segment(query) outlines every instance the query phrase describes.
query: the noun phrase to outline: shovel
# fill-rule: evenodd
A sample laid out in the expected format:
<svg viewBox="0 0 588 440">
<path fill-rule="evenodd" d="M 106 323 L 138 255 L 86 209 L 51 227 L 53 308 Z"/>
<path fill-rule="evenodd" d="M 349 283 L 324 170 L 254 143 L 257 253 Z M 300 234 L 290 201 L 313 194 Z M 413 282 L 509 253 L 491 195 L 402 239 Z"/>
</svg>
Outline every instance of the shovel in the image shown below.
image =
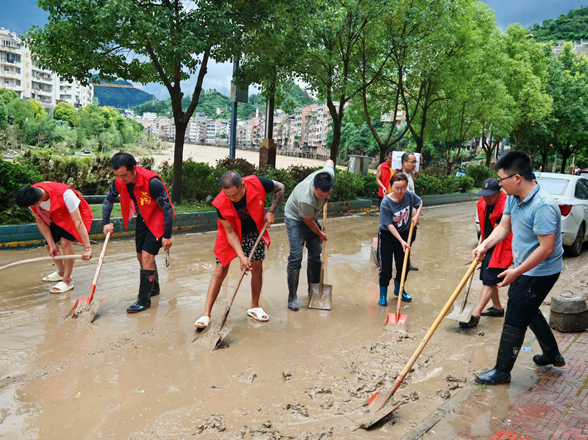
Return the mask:
<svg viewBox="0 0 588 440">
<path fill-rule="evenodd" d="M 332 285 L 324 284 L 325 266 L 326 258 L 327 254 L 326 247 L 327 242 L 325 241 L 322 245 L 321 271 L 319 284 L 315 283 L 311 284 L 310 297 L 308 307 L 310 309 L 331 310 L 332 306 Z M 325 203 L 323 210 L 323 233 L 326 233 L 327 211 L 327 203 Z"/>
<path fill-rule="evenodd" d="M 386 326 L 395 325 L 397 329 L 401 330 L 406 331 L 407 327 L 407 315 L 401 315 L 401 305 L 402 295 L 404 291 L 404 287 L 407 270 L 410 249 L 406 249 L 404 257 L 401 279 L 397 304 L 397 310 L 395 314 L 389 312 L 387 319 Z M 408 242 L 410 247 L 414 226 L 414 222 L 411 221 L 407 244 Z"/>
<path fill-rule="evenodd" d="M 65 319 L 75 319 L 82 318 L 91 323 L 97 312 L 103 301 L 104 300 L 97 300 L 93 303 L 92 303 L 98 279 L 104 259 L 107 246 L 111 235 L 109 231 L 106 236 L 105 240 L 99 259 L 97 267 L 92 284 L 89 296 L 88 298 L 78 298 L 71 311 L 66 315 Z"/>
<path fill-rule="evenodd" d="M 463 303 L 455 302 L 454 309 L 450 314 L 445 317 L 448 319 L 454 319 L 460 321 L 468 322 L 470 318 L 472 312 L 475 306 L 474 304 L 468 304 L 467 301 L 474 276 L 475 272 L 474 270 L 470 278 L 464 294 Z M 482 241 L 482 236 L 480 236 L 478 242 L 478 246 Z M 472 263 L 470 262 L 468 265 Z"/>
<path fill-rule="evenodd" d="M 218 333 L 221 334 L 221 331 L 225 325 L 233 302 L 237 293 L 244 276 L 247 271 L 246 269 L 243 269 L 237 285 L 235 289 L 231 299 L 227 307 L 224 315 L 222 319 L 221 324 L 218 330 Z M 248 263 L 250 263 L 257 248 L 268 226 L 266 222 L 256 241 L 252 249 L 248 258 Z M 221 340 L 225 336 L 220 336 Z"/>
<path fill-rule="evenodd" d="M 359 416 L 347 415 L 347 417 L 363 428 L 368 428 L 389 414 L 397 408 L 399 404 L 390 404 L 391 398 L 398 389 L 406 376 L 429 341 L 447 312 L 463 288 L 469 278 L 476 268 L 478 261 L 474 260 L 432 325 L 400 374 L 396 379 L 393 387 L 391 391 L 387 393 L 382 393 L 378 392 L 369 399 L 364 406 L 367 405 L 367 411 Z"/>
</svg>

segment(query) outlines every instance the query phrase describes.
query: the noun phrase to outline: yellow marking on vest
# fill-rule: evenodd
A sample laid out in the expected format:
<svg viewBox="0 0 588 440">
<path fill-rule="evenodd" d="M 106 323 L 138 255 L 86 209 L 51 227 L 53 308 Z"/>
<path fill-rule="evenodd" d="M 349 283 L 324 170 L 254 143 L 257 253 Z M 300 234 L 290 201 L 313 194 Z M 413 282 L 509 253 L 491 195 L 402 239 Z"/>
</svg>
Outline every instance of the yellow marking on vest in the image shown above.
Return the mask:
<svg viewBox="0 0 588 440">
<path fill-rule="evenodd" d="M 141 196 L 140 200 L 140 204 L 142 205 L 146 204 L 150 204 L 152 200 L 149 194 L 146 192 L 141 191 L 142 196 Z"/>
</svg>

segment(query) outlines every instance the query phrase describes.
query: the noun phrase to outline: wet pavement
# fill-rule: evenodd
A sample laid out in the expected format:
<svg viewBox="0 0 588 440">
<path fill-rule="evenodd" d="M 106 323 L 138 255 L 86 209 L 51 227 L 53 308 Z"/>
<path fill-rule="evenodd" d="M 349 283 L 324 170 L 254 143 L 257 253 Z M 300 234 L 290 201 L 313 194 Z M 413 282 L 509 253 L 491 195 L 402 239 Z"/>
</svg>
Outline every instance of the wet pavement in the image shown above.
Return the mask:
<svg viewBox="0 0 588 440">
<path fill-rule="evenodd" d="M 444 320 L 394 398 L 405 404 L 370 430 L 356 429 L 345 413 L 378 391 L 390 389 L 396 377 L 466 271 L 476 239 L 474 227 L 475 202 L 424 209 L 411 260 L 420 270 L 409 274 L 405 289 L 416 299 L 401 311 L 408 316 L 408 334 L 385 330 L 386 315 L 396 307 L 393 300 L 386 309 L 378 306 L 378 271 L 370 259 L 372 241 L 377 231 L 377 216 L 366 215 L 329 219 L 328 283 L 333 285 L 333 311 L 306 310 L 292 312 L 287 309 L 286 264 L 289 247 L 284 226 L 271 227 L 272 246 L 267 250 L 261 304 L 270 317 L 269 323 L 258 323 L 245 315 L 250 301 L 249 279 L 245 278 L 226 323 L 234 328 L 226 338 L 226 347 L 213 352 L 197 343 L 201 336 L 192 325 L 201 314 L 214 264 L 213 247 L 216 233 L 176 234 L 169 268 L 165 267 L 163 255 L 158 257 L 162 291 L 148 311 L 128 316 L 124 310 L 136 299 L 139 273 L 132 240 L 114 240 L 109 247 L 95 297 L 105 300 L 93 324 L 62 320 L 77 299 L 88 295 L 96 263 L 76 263 L 73 278 L 76 288 L 64 295 L 48 295 L 50 284 L 40 282 L 41 275 L 54 270 L 48 265 L 20 266 L 0 274 L 0 437 L 15 439 L 185 439 L 282 439 L 398 439 L 418 429 L 432 412 L 468 392 L 467 397 L 432 428 L 437 438 L 459 438 L 464 435 L 485 435 L 490 438 L 502 429 L 503 417 L 517 414 L 518 403 L 547 371 L 532 365 L 532 356 L 539 351 L 536 341 L 529 339 L 530 352 L 520 353 L 510 385 L 471 389 L 473 375 L 493 365 L 502 323 L 501 318 L 483 318 L 477 328 L 462 331 L 455 321 Z M 573 276 L 588 263 L 585 251 L 579 258 L 565 260 L 566 268 L 552 292 L 586 289 L 586 282 Z M 221 316 L 241 272 L 233 262 L 213 312 L 213 319 Z M 46 255 L 43 249 L 0 252 L 2 264 Z M 469 297 L 475 302 L 482 284 L 475 280 Z M 306 280 L 302 275 L 298 294 L 306 301 Z M 584 386 L 576 379 L 578 403 Z M 95 261 L 102 244 L 94 246 Z"/>
</svg>

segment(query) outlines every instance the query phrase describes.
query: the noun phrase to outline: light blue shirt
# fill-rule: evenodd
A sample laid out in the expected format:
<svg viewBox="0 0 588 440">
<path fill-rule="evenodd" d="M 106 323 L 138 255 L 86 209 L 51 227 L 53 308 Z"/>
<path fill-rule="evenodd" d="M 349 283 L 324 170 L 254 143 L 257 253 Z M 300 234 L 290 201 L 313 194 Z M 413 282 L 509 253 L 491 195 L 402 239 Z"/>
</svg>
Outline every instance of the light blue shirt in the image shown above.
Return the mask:
<svg viewBox="0 0 588 440">
<path fill-rule="evenodd" d="M 503 215 L 511 215 L 511 224 L 513 235 L 512 248 L 515 267 L 521 266 L 539 246 L 538 235 L 546 235 L 555 233 L 555 247 L 553 253 L 538 265 L 524 274 L 528 276 L 547 276 L 559 273 L 563 268 L 563 251 L 561 233 L 561 213 L 555 200 L 537 184 L 533 191 L 521 202 L 518 196 L 508 196 Z"/>
</svg>

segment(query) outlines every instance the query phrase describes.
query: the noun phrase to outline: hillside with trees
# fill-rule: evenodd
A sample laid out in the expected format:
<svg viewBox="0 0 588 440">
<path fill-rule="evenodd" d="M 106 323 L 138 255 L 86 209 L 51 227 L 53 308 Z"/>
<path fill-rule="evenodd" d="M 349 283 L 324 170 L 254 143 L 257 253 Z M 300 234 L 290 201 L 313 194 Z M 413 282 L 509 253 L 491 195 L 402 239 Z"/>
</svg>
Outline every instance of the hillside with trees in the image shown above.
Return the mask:
<svg viewBox="0 0 588 440">
<path fill-rule="evenodd" d="M 98 86 L 94 86 L 94 94 L 98 99 L 100 106 L 114 107 L 117 108 L 128 108 L 138 105 L 156 98 L 152 95 L 136 88 Z M 103 84 L 108 84 L 133 86 L 133 84 L 125 80 L 107 81 L 101 80 L 96 75 L 93 79 L 93 81 Z"/>
<path fill-rule="evenodd" d="M 204 112 L 208 118 L 213 119 L 221 118 L 226 119 L 230 118 L 231 106 L 230 98 L 217 91 L 216 88 L 201 92 L 195 112 Z M 296 107 L 308 105 L 317 102 L 310 95 L 295 84 L 291 84 L 289 88 L 284 92 L 284 96 L 281 100 L 279 107 L 287 111 L 293 111 Z M 172 109 L 171 99 L 166 100 L 145 102 L 132 108 L 136 114 L 140 115 L 145 112 L 154 112 L 161 116 L 171 117 Z M 262 95 L 255 94 L 251 94 L 248 99 L 248 103 L 239 103 L 238 108 L 238 119 L 245 119 L 258 108 L 265 112 L 265 101 Z M 187 109 L 191 101 L 192 96 L 187 96 L 182 99 L 182 108 Z M 223 110 L 221 114 L 217 114 L 217 109 Z"/>
<path fill-rule="evenodd" d="M 537 41 L 546 43 L 550 41 L 558 42 L 565 41 L 578 41 L 588 39 L 588 7 L 583 7 L 570 10 L 566 15 L 562 14 L 556 19 L 545 19 L 542 24 L 536 23 L 528 29 Z"/>
</svg>

